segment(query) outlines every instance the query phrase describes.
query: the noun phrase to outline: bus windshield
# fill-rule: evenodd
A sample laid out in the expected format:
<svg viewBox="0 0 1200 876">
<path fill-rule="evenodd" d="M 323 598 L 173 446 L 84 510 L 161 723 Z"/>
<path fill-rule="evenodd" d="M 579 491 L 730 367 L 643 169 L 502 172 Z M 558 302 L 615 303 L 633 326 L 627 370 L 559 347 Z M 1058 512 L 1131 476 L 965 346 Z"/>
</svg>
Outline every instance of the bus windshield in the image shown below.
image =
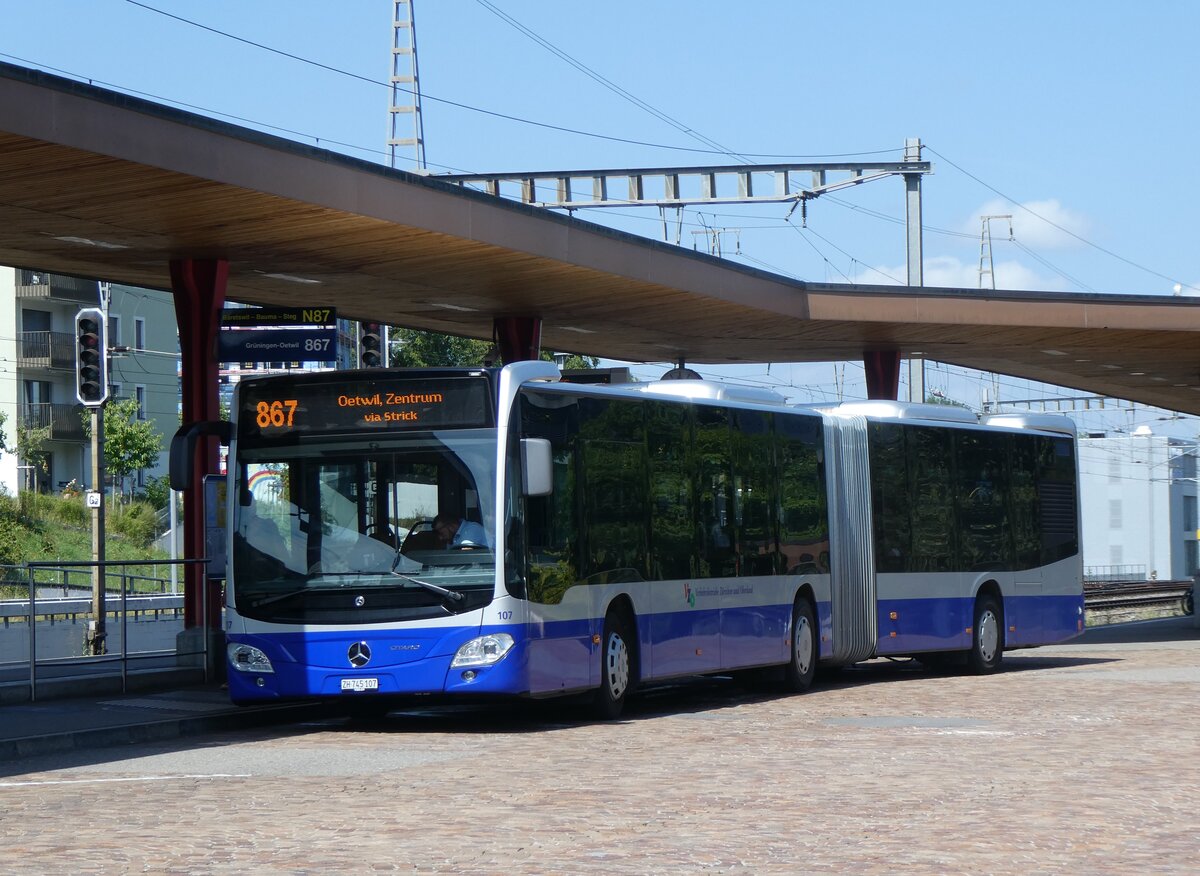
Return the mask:
<svg viewBox="0 0 1200 876">
<path fill-rule="evenodd" d="M 458 429 L 388 435 L 385 440 L 338 439 L 259 445 L 240 453 L 232 564 L 233 603 L 240 615 L 278 622 L 315 623 L 387 622 L 456 613 L 480 607 L 491 600 L 495 576 L 496 432 L 491 429 Z"/>
</svg>

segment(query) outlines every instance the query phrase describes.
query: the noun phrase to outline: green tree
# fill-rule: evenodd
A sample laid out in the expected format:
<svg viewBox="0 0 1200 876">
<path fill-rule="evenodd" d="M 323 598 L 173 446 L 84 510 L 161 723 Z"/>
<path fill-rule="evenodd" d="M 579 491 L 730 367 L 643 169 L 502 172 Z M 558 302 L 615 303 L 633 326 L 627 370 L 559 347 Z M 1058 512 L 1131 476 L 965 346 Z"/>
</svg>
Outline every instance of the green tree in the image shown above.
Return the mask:
<svg viewBox="0 0 1200 876">
<path fill-rule="evenodd" d="M 405 328 L 391 329 L 390 338 L 390 364 L 395 367 L 427 367 L 482 366 L 492 349 L 492 345 L 488 342 L 451 335 Z"/>
<path fill-rule="evenodd" d="M 927 393 L 925 400 L 926 404 L 932 404 L 964 408 L 969 410 L 970 406 L 962 402 L 945 395 L 941 390 L 933 389 Z"/>
<path fill-rule="evenodd" d="M 393 328 L 390 333 L 390 364 L 395 367 L 433 367 L 482 366 L 498 359 L 491 343 L 475 339 L 405 328 Z M 595 368 L 598 361 L 595 357 L 570 355 L 562 367 L 566 369 L 580 369 Z M 554 361 L 550 351 L 542 351 L 541 358 L 546 361 Z"/>
<path fill-rule="evenodd" d="M 597 367 L 599 360 L 595 357 L 587 356 L 576 354 L 570 354 L 561 366 L 561 370 L 589 369 L 593 369 Z M 553 361 L 554 357 L 550 352 L 543 351 L 541 358 L 548 361 Z"/>
<path fill-rule="evenodd" d="M 18 422 L 16 437 L 16 449 L 19 460 L 25 465 L 31 466 L 34 471 L 48 472 L 49 466 L 50 451 L 46 449 L 45 444 L 50 438 L 51 431 L 50 426 L 38 427 L 31 427 Z M 34 476 L 31 480 L 36 484 L 37 480 Z"/>
<path fill-rule="evenodd" d="M 0 412 L 0 452 L 5 452 L 9 451 L 6 434 L 4 428 L 7 418 L 7 414 L 3 412 Z"/>
<path fill-rule="evenodd" d="M 107 471 L 120 486 L 120 492 L 124 495 L 125 479 L 133 473 L 156 465 L 161 454 L 163 438 L 155 429 L 151 421 L 138 419 L 138 405 L 136 399 L 128 398 L 110 402 L 104 406 L 104 455 Z M 85 433 L 90 437 L 91 431 L 91 421 L 90 412 L 84 412 Z"/>
</svg>

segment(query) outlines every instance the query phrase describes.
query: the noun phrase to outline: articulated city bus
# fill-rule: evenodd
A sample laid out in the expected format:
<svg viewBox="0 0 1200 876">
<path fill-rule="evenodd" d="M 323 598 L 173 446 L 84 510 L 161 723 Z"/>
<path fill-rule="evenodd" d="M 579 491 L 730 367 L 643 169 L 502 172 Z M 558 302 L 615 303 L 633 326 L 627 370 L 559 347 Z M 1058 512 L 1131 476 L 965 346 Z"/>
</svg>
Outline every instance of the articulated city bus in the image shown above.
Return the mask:
<svg viewBox="0 0 1200 876">
<path fill-rule="evenodd" d="M 600 385 L 563 384 L 553 363 L 524 362 L 498 369 L 374 370 L 278 376 L 245 381 L 236 388 L 229 459 L 229 558 L 225 619 L 230 694 L 239 703 L 326 697 L 384 711 L 401 696 L 583 696 L 600 716 L 614 717 L 637 687 L 682 676 L 742 672 L 774 676 L 788 690 L 807 690 L 819 665 L 842 666 L 878 656 L 911 655 L 931 664 L 955 661 L 978 674 L 995 671 L 1005 650 L 1068 640 L 1084 629 L 1075 435 L 1067 418 L 1016 415 L 979 418 L 962 408 L 866 401 L 827 408 L 790 407 L 775 393 L 696 380 Z"/>
</svg>

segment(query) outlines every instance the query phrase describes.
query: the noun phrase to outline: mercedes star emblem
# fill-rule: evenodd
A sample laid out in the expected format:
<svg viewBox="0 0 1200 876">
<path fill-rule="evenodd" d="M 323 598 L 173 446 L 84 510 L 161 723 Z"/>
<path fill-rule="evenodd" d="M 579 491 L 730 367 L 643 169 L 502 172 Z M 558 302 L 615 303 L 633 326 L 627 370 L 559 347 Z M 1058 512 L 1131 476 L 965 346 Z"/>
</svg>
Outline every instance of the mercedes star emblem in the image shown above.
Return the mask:
<svg viewBox="0 0 1200 876">
<path fill-rule="evenodd" d="M 360 668 L 366 665 L 371 659 L 371 650 L 366 642 L 356 642 L 349 647 L 348 652 L 348 658 L 351 665 L 356 668 Z"/>
<path fill-rule="evenodd" d="M 357 607 L 362 607 L 365 603 L 365 597 L 361 595 L 357 595 L 354 599 L 354 605 Z"/>
</svg>

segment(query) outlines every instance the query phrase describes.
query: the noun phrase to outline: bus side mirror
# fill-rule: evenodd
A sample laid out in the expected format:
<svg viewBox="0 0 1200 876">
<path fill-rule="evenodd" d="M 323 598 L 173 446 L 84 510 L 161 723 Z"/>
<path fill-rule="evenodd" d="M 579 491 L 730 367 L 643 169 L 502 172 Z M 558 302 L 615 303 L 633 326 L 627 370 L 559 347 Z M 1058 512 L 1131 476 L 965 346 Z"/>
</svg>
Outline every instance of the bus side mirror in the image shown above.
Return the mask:
<svg viewBox="0 0 1200 876">
<path fill-rule="evenodd" d="M 225 446 L 229 444 L 232 433 L 231 423 L 224 421 L 202 421 L 180 427 L 172 438 L 169 457 L 169 481 L 172 489 L 179 491 L 191 488 L 194 471 L 195 450 L 197 439 L 202 435 L 216 436 Z"/>
<path fill-rule="evenodd" d="M 547 496 L 553 492 L 553 467 L 551 442 L 546 438 L 526 438 L 520 440 L 522 469 L 522 493 L 527 496 Z"/>
</svg>

